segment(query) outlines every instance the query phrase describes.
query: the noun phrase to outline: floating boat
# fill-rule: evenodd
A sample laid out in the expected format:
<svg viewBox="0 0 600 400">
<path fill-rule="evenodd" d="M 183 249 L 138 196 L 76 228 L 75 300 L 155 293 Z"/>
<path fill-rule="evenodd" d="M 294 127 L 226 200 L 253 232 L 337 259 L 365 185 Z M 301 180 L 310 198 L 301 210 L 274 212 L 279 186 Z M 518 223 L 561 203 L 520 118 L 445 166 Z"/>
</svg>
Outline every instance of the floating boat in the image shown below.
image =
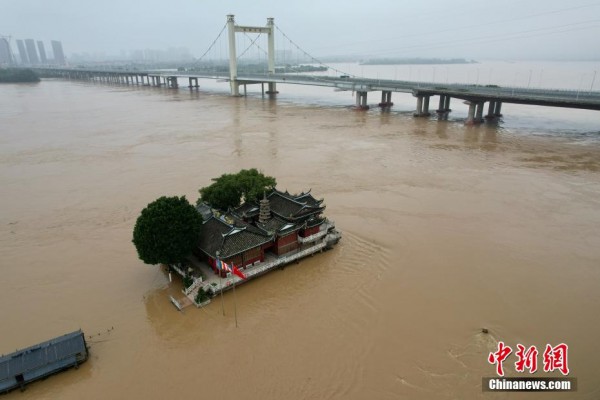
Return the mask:
<svg viewBox="0 0 600 400">
<path fill-rule="evenodd" d="M 83 332 L 79 330 L 73 332 L 0 357 L 0 393 L 4 393 L 17 388 L 24 390 L 26 384 L 45 377 L 73 367 L 77 367 L 88 359 L 88 350 Z"/>
</svg>

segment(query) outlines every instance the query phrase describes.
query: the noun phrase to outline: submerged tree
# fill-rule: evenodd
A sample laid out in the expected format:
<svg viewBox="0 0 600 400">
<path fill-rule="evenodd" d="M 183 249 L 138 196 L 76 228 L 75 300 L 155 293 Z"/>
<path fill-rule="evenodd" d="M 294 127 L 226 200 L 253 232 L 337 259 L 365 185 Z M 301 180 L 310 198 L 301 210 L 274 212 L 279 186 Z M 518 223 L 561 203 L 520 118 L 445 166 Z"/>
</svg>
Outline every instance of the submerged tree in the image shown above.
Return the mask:
<svg viewBox="0 0 600 400">
<path fill-rule="evenodd" d="M 235 207 L 239 206 L 242 200 L 249 201 L 256 201 L 261 198 L 264 192 L 272 190 L 276 185 L 276 179 L 270 176 L 266 176 L 254 168 L 247 170 L 242 170 L 235 174 L 223 174 L 221 177 L 212 179 L 214 183 L 199 190 L 201 197 L 198 201 L 203 201 L 218 209 L 225 210 L 231 207 Z"/>
<path fill-rule="evenodd" d="M 133 242 L 137 250 L 139 258 L 147 264 L 172 264 L 184 261 L 191 253 L 198 240 L 202 218 L 193 205 L 189 203 L 185 197 L 167 197 L 163 196 L 151 203 L 143 210 L 137 220 L 133 233 Z"/>
</svg>

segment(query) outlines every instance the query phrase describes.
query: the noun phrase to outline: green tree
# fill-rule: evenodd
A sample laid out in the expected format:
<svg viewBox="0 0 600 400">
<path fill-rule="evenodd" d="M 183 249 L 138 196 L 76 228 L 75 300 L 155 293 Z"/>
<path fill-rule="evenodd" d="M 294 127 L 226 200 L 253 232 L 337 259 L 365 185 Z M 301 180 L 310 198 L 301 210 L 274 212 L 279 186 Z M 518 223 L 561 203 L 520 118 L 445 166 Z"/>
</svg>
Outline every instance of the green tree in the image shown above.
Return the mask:
<svg viewBox="0 0 600 400">
<path fill-rule="evenodd" d="M 255 201 L 261 198 L 264 192 L 272 190 L 276 185 L 276 179 L 270 176 L 266 176 L 254 168 L 247 170 L 242 170 L 235 174 L 223 174 L 221 177 L 212 179 L 214 183 L 199 190 L 201 198 L 197 201 L 203 201 L 218 209 L 226 210 L 231 207 L 235 207 L 239 206 L 242 200 L 249 201 Z"/>
<path fill-rule="evenodd" d="M 133 242 L 137 250 L 139 258 L 147 264 L 172 264 L 184 261 L 191 253 L 198 240 L 202 219 L 194 206 L 189 203 L 185 197 L 167 197 L 163 196 L 148 205 L 141 213 L 136 222 L 133 233 Z"/>
<path fill-rule="evenodd" d="M 9 83 L 32 82 L 40 82 L 40 79 L 34 71 L 30 69 L 26 69 L 8 68 L 6 69 L 0 68 L 0 83 Z"/>
</svg>

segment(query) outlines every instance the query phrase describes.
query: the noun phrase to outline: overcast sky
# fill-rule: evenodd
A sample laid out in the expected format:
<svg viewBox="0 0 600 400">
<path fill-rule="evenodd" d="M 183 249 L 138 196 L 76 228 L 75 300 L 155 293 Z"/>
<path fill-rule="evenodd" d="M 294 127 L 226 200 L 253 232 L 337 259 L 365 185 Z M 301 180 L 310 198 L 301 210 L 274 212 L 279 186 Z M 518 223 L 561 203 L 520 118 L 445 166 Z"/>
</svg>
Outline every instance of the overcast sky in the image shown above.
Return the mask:
<svg viewBox="0 0 600 400">
<path fill-rule="evenodd" d="M 526 59 L 600 59 L 600 0 L 504 0 L 500 1 L 446 0 L 411 1 L 397 0 L 375 0 L 363 1 L 341 0 L 270 1 L 138 0 L 0 0 L 0 35 L 48 41 L 61 39 L 66 55 L 80 52 L 117 54 L 134 49 L 164 49 L 181 46 L 188 47 L 195 57 L 200 56 L 221 30 L 228 14 L 235 14 L 237 23 L 243 25 L 265 25 L 267 17 L 274 17 L 278 27 L 303 48 L 315 56 L 338 55 L 362 55 L 374 57 L 424 57 L 521 60 Z M 278 42 L 279 48 L 285 48 L 285 44 Z"/>
</svg>

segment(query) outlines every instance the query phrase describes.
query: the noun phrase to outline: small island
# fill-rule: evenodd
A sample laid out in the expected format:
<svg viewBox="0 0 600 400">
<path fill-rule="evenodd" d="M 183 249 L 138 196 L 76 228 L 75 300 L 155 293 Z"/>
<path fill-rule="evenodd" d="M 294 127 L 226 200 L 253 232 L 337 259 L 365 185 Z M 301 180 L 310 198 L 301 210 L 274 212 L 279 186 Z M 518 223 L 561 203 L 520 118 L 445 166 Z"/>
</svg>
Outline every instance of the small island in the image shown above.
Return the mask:
<svg viewBox="0 0 600 400">
<path fill-rule="evenodd" d="M 315 198 L 309 191 L 296 194 L 277 190 L 275 178 L 266 176 L 254 169 L 250 169 L 234 174 L 226 174 L 213 180 L 213 184 L 200 190 L 200 197 L 194 207 L 183 197 L 162 197 L 151 203 L 143 210 L 134 227 L 133 240 L 141 260 L 148 264 L 163 264 L 169 273 L 176 272 L 183 280 L 185 298 L 180 300 L 170 299 L 179 309 L 187 304 L 206 305 L 219 292 L 228 290 L 239 284 L 312 254 L 330 249 L 341 240 L 341 234 L 337 231 L 333 222 L 324 217 L 324 200 Z"/>
<path fill-rule="evenodd" d="M 471 64 L 478 62 L 474 60 L 468 60 L 461 58 L 446 59 L 432 58 L 382 58 L 378 59 L 371 59 L 358 63 L 361 65 L 428 65 L 461 64 Z"/>
<path fill-rule="evenodd" d="M 0 83 L 19 83 L 40 82 L 40 79 L 33 70 L 29 69 L 9 68 L 0 68 Z"/>
</svg>

